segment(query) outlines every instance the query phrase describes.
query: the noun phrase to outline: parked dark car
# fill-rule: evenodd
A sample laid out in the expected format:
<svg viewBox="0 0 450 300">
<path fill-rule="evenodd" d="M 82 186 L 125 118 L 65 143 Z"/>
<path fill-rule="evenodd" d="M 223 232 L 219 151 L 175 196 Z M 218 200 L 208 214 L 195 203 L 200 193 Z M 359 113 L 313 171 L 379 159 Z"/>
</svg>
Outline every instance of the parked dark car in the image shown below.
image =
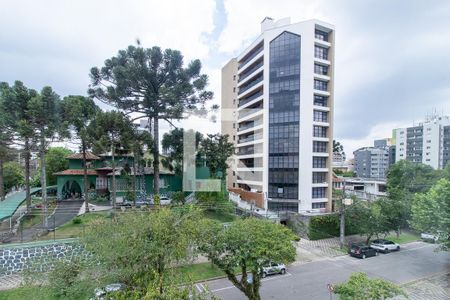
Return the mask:
<svg viewBox="0 0 450 300">
<path fill-rule="evenodd" d="M 350 247 L 349 251 L 349 255 L 352 256 L 364 259 L 367 257 L 376 256 L 379 254 L 377 250 L 372 248 L 368 245 L 364 244 L 352 244 Z"/>
</svg>

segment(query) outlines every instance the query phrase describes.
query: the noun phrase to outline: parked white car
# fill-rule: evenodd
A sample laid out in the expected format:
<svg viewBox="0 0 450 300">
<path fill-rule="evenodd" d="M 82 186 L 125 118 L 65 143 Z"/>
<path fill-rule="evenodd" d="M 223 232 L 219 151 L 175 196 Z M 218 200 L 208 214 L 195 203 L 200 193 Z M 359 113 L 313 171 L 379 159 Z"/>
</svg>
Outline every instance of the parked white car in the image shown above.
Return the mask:
<svg viewBox="0 0 450 300">
<path fill-rule="evenodd" d="M 286 267 L 284 264 L 280 263 L 271 263 L 266 266 L 262 268 L 262 276 L 263 278 L 267 276 L 267 275 L 280 274 L 285 274 L 286 272 Z"/>
<path fill-rule="evenodd" d="M 421 233 L 421 239 L 425 241 L 429 241 L 436 242 L 439 240 L 439 237 L 436 235 L 429 233 Z"/>
<path fill-rule="evenodd" d="M 400 245 L 391 241 L 383 239 L 375 239 L 377 240 L 373 240 L 370 246 L 372 248 L 382 252 L 387 253 L 391 251 L 399 251 L 400 249 Z"/>
<path fill-rule="evenodd" d="M 96 288 L 94 291 L 94 293 L 95 297 L 90 299 L 91 300 L 96 300 L 96 299 L 100 300 L 104 300 L 106 298 L 104 298 L 107 294 L 125 289 L 125 285 L 124 285 L 120 283 L 113 283 L 113 284 L 106 285 L 104 289 L 102 288 Z"/>
</svg>

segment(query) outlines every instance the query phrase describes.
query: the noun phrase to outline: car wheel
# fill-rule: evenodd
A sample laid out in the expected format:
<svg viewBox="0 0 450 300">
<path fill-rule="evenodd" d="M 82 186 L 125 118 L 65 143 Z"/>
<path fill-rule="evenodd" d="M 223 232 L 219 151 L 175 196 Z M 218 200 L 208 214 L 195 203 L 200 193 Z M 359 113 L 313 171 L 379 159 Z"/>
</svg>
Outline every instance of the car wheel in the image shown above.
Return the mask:
<svg viewBox="0 0 450 300">
<path fill-rule="evenodd" d="M 400 251 L 400 246 L 397 246 L 396 250 L 399 251 Z"/>
<path fill-rule="evenodd" d="M 387 249 L 384 249 L 385 254 L 386 253 L 389 253 L 389 249 L 385 248 Z"/>
<path fill-rule="evenodd" d="M 284 275 L 286 272 L 286 270 L 285 269 L 281 269 L 281 270 L 280 274 Z"/>
<path fill-rule="evenodd" d="M 366 255 L 364 253 L 362 256 L 362 259 L 365 259 L 366 257 Z"/>
<path fill-rule="evenodd" d="M 263 272 L 262 276 L 264 279 L 267 275 L 267 273 L 265 272 Z"/>
</svg>

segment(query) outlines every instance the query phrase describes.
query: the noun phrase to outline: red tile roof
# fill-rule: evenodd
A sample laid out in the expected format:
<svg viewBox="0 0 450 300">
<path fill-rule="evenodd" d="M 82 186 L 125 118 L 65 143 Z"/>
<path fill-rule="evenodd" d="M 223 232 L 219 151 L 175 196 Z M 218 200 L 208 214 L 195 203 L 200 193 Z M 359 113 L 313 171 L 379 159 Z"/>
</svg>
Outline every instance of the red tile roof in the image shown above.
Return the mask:
<svg viewBox="0 0 450 300">
<path fill-rule="evenodd" d="M 63 171 L 55 173 L 53 174 L 55 175 L 84 175 L 84 170 L 82 169 L 68 169 Z M 87 175 L 97 175 L 97 172 L 94 170 L 87 169 Z"/>
<path fill-rule="evenodd" d="M 71 159 L 75 159 L 82 160 L 83 158 L 83 154 L 81 153 L 75 153 L 70 155 L 66 158 Z M 86 159 L 89 160 L 98 160 L 101 158 L 90 152 L 86 152 Z"/>
</svg>

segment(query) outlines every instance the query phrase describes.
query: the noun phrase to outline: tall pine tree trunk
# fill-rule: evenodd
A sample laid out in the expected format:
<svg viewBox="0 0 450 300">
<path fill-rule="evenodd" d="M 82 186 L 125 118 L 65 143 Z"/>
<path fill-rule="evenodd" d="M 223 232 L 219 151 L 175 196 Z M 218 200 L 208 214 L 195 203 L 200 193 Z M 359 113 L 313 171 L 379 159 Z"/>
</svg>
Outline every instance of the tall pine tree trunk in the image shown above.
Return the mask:
<svg viewBox="0 0 450 300">
<path fill-rule="evenodd" d="M 154 175 L 153 186 L 153 194 L 155 195 L 159 195 L 159 124 L 159 120 L 156 116 L 154 119 L 153 136 L 154 140 L 153 159 L 154 157 L 153 166 Z"/>
<path fill-rule="evenodd" d="M 112 143 L 111 147 L 112 163 L 112 202 L 113 208 L 116 208 L 116 185 L 115 166 L 115 162 L 114 151 L 115 151 L 113 143 Z"/>
<path fill-rule="evenodd" d="M 3 171 L 3 167 L 4 161 L 2 156 L 0 156 L 0 201 L 4 201 L 5 199 L 5 191 L 4 182 Z"/>
<path fill-rule="evenodd" d="M 45 151 L 45 138 L 43 135 L 41 138 L 40 152 L 41 170 L 41 191 L 44 210 L 44 227 L 47 228 L 48 226 L 48 222 L 47 218 L 48 214 L 47 190 L 46 175 Z"/>
<path fill-rule="evenodd" d="M 83 166 L 85 167 L 83 168 L 84 184 L 84 192 L 85 208 L 85 212 L 87 213 L 89 212 L 89 208 L 88 201 L 89 200 L 88 195 L 89 181 L 88 183 L 87 169 L 86 150 L 86 145 L 84 139 L 82 142 Z"/>
<path fill-rule="evenodd" d="M 30 183 L 30 165 L 31 153 L 30 149 L 29 138 L 25 138 L 25 183 L 26 197 L 26 201 L 27 213 L 31 213 L 31 202 Z"/>
<path fill-rule="evenodd" d="M 137 195 L 136 180 L 137 176 L 136 171 L 137 173 L 136 163 L 137 153 L 135 152 L 133 160 L 133 197 L 133 205 L 136 206 L 136 199 Z"/>
</svg>

